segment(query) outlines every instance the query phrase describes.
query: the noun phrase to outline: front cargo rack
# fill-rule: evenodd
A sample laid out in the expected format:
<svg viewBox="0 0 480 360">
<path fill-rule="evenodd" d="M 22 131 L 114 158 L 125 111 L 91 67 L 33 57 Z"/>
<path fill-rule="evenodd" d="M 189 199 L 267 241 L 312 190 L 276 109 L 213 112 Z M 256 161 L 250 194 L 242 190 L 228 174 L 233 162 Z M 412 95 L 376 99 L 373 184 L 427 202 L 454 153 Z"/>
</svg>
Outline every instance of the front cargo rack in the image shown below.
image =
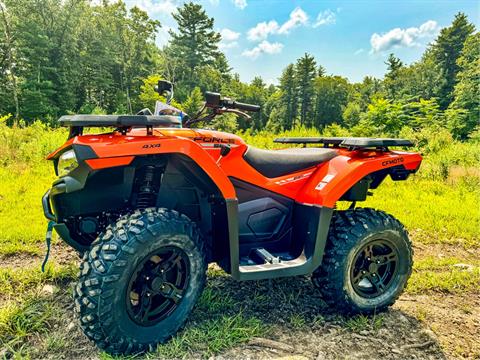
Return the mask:
<svg viewBox="0 0 480 360">
<path fill-rule="evenodd" d="M 181 127 L 182 123 L 178 116 L 164 115 L 66 115 L 61 117 L 58 121 L 61 126 L 66 126 L 70 127 L 69 138 L 83 134 L 83 128 L 88 127 L 114 127 L 125 133 L 129 128 L 136 127 L 146 127 L 149 134 L 151 134 L 153 127 Z"/>
<path fill-rule="evenodd" d="M 322 144 L 326 147 L 345 147 L 351 150 L 372 148 L 384 150 L 388 149 L 388 147 L 411 147 L 414 145 L 411 141 L 403 139 L 379 138 L 349 137 L 291 137 L 287 138 L 278 138 L 274 139 L 274 143 L 295 144 L 303 144 L 305 148 L 309 144 Z"/>
</svg>

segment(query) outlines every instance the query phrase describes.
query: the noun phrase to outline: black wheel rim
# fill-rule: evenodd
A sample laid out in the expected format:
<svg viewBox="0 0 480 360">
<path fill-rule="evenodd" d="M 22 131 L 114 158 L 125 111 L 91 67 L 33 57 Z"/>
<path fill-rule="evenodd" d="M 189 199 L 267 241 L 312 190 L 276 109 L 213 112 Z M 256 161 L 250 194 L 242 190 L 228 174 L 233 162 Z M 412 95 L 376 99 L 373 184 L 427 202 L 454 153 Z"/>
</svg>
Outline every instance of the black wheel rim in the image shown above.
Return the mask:
<svg viewBox="0 0 480 360">
<path fill-rule="evenodd" d="M 399 265 L 399 256 L 397 248 L 390 242 L 386 240 L 374 240 L 369 242 L 365 245 L 356 253 L 350 273 L 350 277 L 353 288 L 358 295 L 367 298 L 372 298 L 377 297 L 388 291 L 395 282 Z"/>
<path fill-rule="evenodd" d="M 132 276 L 127 289 L 127 310 L 131 319 L 138 324 L 144 326 L 151 326 L 161 321 L 172 314 L 180 304 L 188 287 L 189 277 L 189 263 L 188 258 L 184 251 L 177 247 L 172 246 L 159 249 L 146 256 L 137 266 Z"/>
</svg>

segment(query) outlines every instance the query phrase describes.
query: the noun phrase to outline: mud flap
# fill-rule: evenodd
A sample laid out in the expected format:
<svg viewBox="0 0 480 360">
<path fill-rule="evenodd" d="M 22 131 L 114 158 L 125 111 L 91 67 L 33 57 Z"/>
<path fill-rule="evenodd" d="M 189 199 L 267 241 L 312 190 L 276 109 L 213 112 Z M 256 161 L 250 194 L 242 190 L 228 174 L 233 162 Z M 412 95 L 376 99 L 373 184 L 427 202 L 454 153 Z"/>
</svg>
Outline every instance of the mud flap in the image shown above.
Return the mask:
<svg viewBox="0 0 480 360">
<path fill-rule="evenodd" d="M 47 249 L 44 260 L 41 267 L 42 273 L 46 272 L 45 271 L 45 267 L 48 261 L 50 252 L 51 243 L 53 227 L 55 224 L 55 222 L 53 221 L 49 221 L 47 227 L 45 242 L 46 242 Z"/>
</svg>

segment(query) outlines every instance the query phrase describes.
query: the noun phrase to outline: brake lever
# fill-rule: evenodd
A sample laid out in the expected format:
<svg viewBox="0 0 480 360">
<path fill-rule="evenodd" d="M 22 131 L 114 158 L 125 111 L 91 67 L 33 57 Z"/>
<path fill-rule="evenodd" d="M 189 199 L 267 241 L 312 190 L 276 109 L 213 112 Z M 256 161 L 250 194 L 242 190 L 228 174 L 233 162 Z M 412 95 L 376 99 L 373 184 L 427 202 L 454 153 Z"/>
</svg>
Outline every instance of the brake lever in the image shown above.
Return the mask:
<svg viewBox="0 0 480 360">
<path fill-rule="evenodd" d="M 241 116 L 249 120 L 251 119 L 251 116 L 239 110 L 235 109 L 227 109 L 223 111 L 233 113 L 237 115 Z"/>
</svg>

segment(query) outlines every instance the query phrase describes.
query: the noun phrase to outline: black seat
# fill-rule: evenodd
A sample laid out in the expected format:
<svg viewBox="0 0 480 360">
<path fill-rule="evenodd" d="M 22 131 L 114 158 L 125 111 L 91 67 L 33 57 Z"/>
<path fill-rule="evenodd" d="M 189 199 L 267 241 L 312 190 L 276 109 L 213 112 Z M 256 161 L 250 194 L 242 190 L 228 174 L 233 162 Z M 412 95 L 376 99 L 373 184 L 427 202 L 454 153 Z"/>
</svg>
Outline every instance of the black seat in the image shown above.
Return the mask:
<svg viewBox="0 0 480 360">
<path fill-rule="evenodd" d="M 274 178 L 314 166 L 331 159 L 337 155 L 336 151 L 332 149 L 316 148 L 294 148 L 279 150 L 264 150 L 249 146 L 244 155 L 245 161 L 263 175 L 269 178 Z"/>
</svg>

